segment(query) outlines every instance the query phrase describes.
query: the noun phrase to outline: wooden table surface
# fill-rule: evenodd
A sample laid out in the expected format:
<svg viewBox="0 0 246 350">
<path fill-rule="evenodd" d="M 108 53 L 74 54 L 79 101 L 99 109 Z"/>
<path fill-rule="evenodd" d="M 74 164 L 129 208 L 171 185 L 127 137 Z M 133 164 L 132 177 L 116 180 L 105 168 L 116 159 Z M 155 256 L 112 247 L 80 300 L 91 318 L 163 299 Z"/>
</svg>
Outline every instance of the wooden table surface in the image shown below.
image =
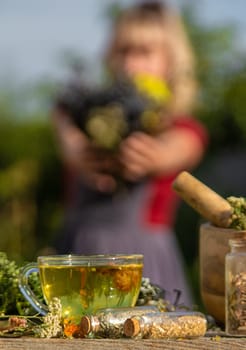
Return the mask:
<svg viewBox="0 0 246 350">
<path fill-rule="evenodd" d="M 0 349 L 3 350 L 83 350 L 105 350 L 103 349 L 112 350 L 135 350 L 156 349 L 179 350 L 215 350 L 213 349 L 222 350 L 229 350 L 236 349 L 234 350 L 246 349 L 246 338 L 233 338 L 223 337 L 219 338 L 213 337 L 203 337 L 198 339 L 188 340 L 135 340 L 121 339 L 119 340 L 105 339 L 43 339 L 21 337 L 23 338 L 0 338 Z"/>
</svg>

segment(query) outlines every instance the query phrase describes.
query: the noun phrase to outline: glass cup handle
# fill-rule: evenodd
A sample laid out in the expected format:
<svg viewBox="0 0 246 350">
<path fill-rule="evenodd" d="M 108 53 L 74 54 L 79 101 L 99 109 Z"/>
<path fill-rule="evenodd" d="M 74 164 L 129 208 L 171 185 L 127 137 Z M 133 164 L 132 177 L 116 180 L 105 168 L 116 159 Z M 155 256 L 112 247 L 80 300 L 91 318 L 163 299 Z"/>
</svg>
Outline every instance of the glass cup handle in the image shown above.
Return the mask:
<svg viewBox="0 0 246 350">
<path fill-rule="evenodd" d="M 21 268 L 18 281 L 19 287 L 21 292 L 25 298 L 39 314 L 44 315 L 46 315 L 48 311 L 48 307 L 46 305 L 39 301 L 37 297 L 31 289 L 28 282 L 28 278 L 31 273 L 39 271 L 37 263 L 33 262 L 28 264 Z"/>
</svg>

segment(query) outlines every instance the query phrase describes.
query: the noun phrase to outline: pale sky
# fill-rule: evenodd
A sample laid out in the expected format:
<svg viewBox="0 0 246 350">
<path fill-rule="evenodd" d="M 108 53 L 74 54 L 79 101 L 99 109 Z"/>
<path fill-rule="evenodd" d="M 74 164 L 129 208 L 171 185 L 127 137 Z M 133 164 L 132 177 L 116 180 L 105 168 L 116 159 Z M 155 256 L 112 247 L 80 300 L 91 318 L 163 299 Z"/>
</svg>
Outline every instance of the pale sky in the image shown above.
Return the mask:
<svg viewBox="0 0 246 350">
<path fill-rule="evenodd" d="M 27 81 L 31 79 L 38 79 L 43 76 L 56 76 L 61 69 L 59 59 L 61 51 L 70 49 L 78 53 L 93 65 L 93 70 L 97 71 L 101 55 L 108 33 L 107 21 L 104 14 L 105 6 L 115 1 L 109 0 L 0 0 L 0 79 L 12 78 Z M 181 4 L 191 2 L 197 5 L 197 14 L 203 23 L 207 25 L 219 25 L 225 23 L 234 23 L 238 28 L 239 38 L 246 51 L 246 0 L 236 0 L 232 1 L 226 0 L 168 0 L 177 6 Z M 120 0 L 116 1 L 122 4 L 133 3 L 133 1 Z"/>
</svg>

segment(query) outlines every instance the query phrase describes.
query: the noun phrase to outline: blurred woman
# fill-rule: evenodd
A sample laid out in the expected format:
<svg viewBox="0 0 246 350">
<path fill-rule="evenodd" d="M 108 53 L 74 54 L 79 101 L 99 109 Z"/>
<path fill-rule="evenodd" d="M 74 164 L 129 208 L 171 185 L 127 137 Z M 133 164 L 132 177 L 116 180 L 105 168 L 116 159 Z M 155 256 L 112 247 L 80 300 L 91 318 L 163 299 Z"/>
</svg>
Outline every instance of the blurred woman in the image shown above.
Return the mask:
<svg viewBox="0 0 246 350">
<path fill-rule="evenodd" d="M 195 77 L 194 56 L 183 24 L 179 14 L 167 6 L 155 1 L 139 3 L 123 11 L 116 20 L 112 29 L 106 55 L 106 64 L 111 77 L 125 76 L 131 79 L 141 76 L 147 76 L 161 81 L 168 96 L 165 108 L 164 125 L 157 134 L 153 135 L 138 131 L 131 134 L 121 142 L 117 155 L 103 154 L 73 123 L 70 114 L 59 106 L 54 110 L 53 118 L 61 150 L 61 154 L 67 169 L 76 173 L 75 192 L 72 205 L 66 216 L 63 233 L 59 237 L 56 247 L 59 253 L 66 253 L 70 252 L 82 254 L 111 253 L 144 253 L 144 276 L 149 277 L 152 282 L 158 284 L 171 293 L 176 289 L 181 290 L 181 302 L 190 305 L 192 301 L 185 277 L 182 257 L 179 251 L 173 227 L 177 204 L 177 199 L 171 187 L 172 181 L 181 170 L 191 170 L 198 165 L 202 158 L 207 145 L 207 135 L 203 126 L 191 116 L 196 99 L 197 85 Z M 116 191 L 117 183 L 113 175 L 117 166 L 121 171 L 121 176 L 126 182 L 131 184 L 126 191 Z M 167 295 L 168 299 L 173 300 L 172 294 Z"/>
</svg>

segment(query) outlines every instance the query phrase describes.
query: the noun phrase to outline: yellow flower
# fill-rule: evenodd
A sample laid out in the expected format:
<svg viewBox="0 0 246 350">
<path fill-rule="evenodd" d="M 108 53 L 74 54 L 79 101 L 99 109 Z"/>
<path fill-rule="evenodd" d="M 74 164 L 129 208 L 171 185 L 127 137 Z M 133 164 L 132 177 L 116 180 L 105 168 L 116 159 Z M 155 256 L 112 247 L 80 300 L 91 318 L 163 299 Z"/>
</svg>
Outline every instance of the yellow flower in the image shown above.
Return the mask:
<svg viewBox="0 0 246 350">
<path fill-rule="evenodd" d="M 166 83 L 162 80 L 147 74 L 137 74 L 133 79 L 133 81 L 137 89 L 141 92 L 145 94 L 156 101 L 158 103 L 162 104 L 168 102 L 171 96 L 171 92 L 168 87 Z"/>
</svg>

